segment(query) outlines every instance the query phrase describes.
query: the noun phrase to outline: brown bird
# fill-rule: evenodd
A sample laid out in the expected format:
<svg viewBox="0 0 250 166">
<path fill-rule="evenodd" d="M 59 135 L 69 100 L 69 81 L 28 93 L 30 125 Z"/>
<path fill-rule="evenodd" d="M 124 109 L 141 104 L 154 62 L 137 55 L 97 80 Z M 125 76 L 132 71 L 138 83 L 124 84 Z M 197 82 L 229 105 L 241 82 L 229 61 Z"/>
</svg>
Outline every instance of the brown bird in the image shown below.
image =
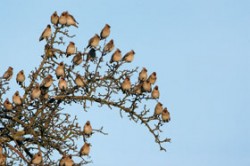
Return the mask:
<svg viewBox="0 0 250 166">
<path fill-rule="evenodd" d="M 110 27 L 111 29 L 110 25 L 106 24 L 105 25 L 100 34 L 100 39 L 103 40 L 101 39 L 106 39 L 110 34 Z"/>
<path fill-rule="evenodd" d="M 8 98 L 4 101 L 4 103 L 3 104 L 5 109 L 9 111 L 13 109 L 12 102 L 11 104 Z"/>
<path fill-rule="evenodd" d="M 59 166 L 73 166 L 74 165 L 74 161 L 72 160 L 72 156 L 70 155 L 67 156 L 65 155 L 64 154 L 60 161 Z"/>
<path fill-rule="evenodd" d="M 155 83 L 157 78 L 156 73 L 157 72 L 153 72 L 149 77 L 148 79 L 151 84 L 154 84 Z"/>
<path fill-rule="evenodd" d="M 6 155 L 1 153 L 0 156 L 0 166 L 6 166 L 6 157 L 7 159 Z"/>
<path fill-rule="evenodd" d="M 61 16 L 59 18 L 59 23 L 62 25 L 66 25 L 67 21 L 66 12 L 62 12 Z"/>
<path fill-rule="evenodd" d="M 87 121 L 85 125 L 84 124 L 84 128 L 83 131 L 84 135 L 89 136 L 92 134 L 92 127 L 90 123 L 90 121 Z"/>
<path fill-rule="evenodd" d="M 169 122 L 171 120 L 170 115 L 170 114 L 167 109 L 168 108 L 164 108 L 164 110 L 162 112 L 162 118 L 163 122 Z"/>
<path fill-rule="evenodd" d="M 67 12 L 66 13 L 66 24 L 67 26 L 71 26 L 71 25 L 76 27 L 77 28 L 79 27 L 77 25 L 78 23 L 72 15 Z"/>
<path fill-rule="evenodd" d="M 104 53 L 108 53 L 112 51 L 113 50 L 115 46 L 114 47 L 114 42 L 112 38 L 105 46 L 103 50 Z"/>
<path fill-rule="evenodd" d="M 141 84 L 136 85 L 133 90 L 134 94 L 139 95 L 142 93 L 142 84 L 140 83 Z"/>
<path fill-rule="evenodd" d="M 90 143 L 86 143 L 86 141 L 80 150 L 80 156 L 84 156 L 89 155 L 90 151 L 90 148 L 91 144 Z"/>
<path fill-rule="evenodd" d="M 163 108 L 163 107 L 162 103 L 158 102 L 155 107 L 154 111 L 154 115 L 158 115 L 162 114 Z"/>
<path fill-rule="evenodd" d="M 111 60 L 110 58 L 110 63 L 117 62 L 119 62 L 122 58 L 121 52 L 118 48 L 112 55 Z"/>
<path fill-rule="evenodd" d="M 79 52 L 73 57 L 72 62 L 73 62 L 73 66 L 76 65 L 76 66 L 81 64 L 83 60 L 82 54 Z"/>
<path fill-rule="evenodd" d="M 131 85 L 130 78 L 128 77 L 126 77 L 121 86 L 122 91 L 125 92 L 130 90 L 131 89 Z"/>
<path fill-rule="evenodd" d="M 40 87 L 38 83 L 37 82 L 34 88 L 31 93 L 31 98 L 32 100 L 36 99 L 40 97 L 41 93 Z"/>
<path fill-rule="evenodd" d="M 159 89 L 158 86 L 155 86 L 151 94 L 151 97 L 154 99 L 158 99 L 160 95 Z"/>
<path fill-rule="evenodd" d="M 90 37 L 87 48 L 89 47 L 94 48 L 92 47 L 96 48 L 99 44 L 100 38 L 98 35 L 98 34 L 95 34 L 91 39 Z"/>
<path fill-rule="evenodd" d="M 4 73 L 2 78 L 8 81 L 12 78 L 13 74 L 13 68 L 12 67 L 8 67 L 7 71 Z"/>
<path fill-rule="evenodd" d="M 123 61 L 128 62 L 128 63 L 133 61 L 135 52 L 132 50 L 128 52 L 127 52 L 122 59 Z"/>
<path fill-rule="evenodd" d="M 40 86 L 42 88 L 46 88 L 46 89 L 50 87 L 51 86 L 53 82 L 53 78 L 51 74 L 48 75 L 48 76 L 44 78 Z"/>
<path fill-rule="evenodd" d="M 42 160 L 42 154 L 43 153 L 39 152 L 38 153 L 34 155 L 31 161 L 31 165 L 32 164 L 38 165 L 41 164 Z"/>
<path fill-rule="evenodd" d="M 147 73 L 147 69 L 145 68 L 143 68 L 139 74 L 139 81 L 143 82 L 146 81 L 147 77 L 148 77 Z"/>
<path fill-rule="evenodd" d="M 74 42 L 70 42 L 68 46 L 67 45 L 66 53 L 67 55 L 66 54 L 67 57 L 75 53 L 76 51 L 75 43 Z"/>
<path fill-rule="evenodd" d="M 55 71 L 56 71 L 56 76 L 58 80 L 60 77 L 65 77 L 65 67 L 63 62 L 60 62 L 58 66 Z"/>
<path fill-rule="evenodd" d="M 45 38 L 47 41 L 48 39 L 51 35 L 51 25 L 50 27 L 49 23 L 41 35 L 39 39 L 39 41 L 41 41 Z"/>
<path fill-rule="evenodd" d="M 67 88 L 67 81 L 63 78 L 65 77 L 61 77 L 59 80 L 58 86 L 60 90 L 61 90 L 65 91 Z"/>
<path fill-rule="evenodd" d="M 13 101 L 15 105 L 22 105 L 22 100 L 19 94 L 19 91 L 16 91 L 12 98 L 12 102 Z"/>
<path fill-rule="evenodd" d="M 22 70 L 17 74 L 16 79 L 16 81 L 19 85 L 23 85 L 22 84 L 25 80 L 25 75 L 23 70 Z"/>
<path fill-rule="evenodd" d="M 45 55 L 50 58 L 54 57 L 55 58 L 57 59 L 57 57 L 56 57 L 54 49 L 48 44 L 46 44 L 45 47 L 44 52 L 45 50 Z"/>
<path fill-rule="evenodd" d="M 145 92 L 151 92 L 151 82 L 150 84 L 149 80 L 147 80 L 143 82 L 142 85 L 142 90 Z"/>
<path fill-rule="evenodd" d="M 87 82 L 84 78 L 85 77 L 80 76 L 82 75 L 77 74 L 75 80 L 74 80 L 76 85 L 79 87 L 85 87 Z"/>
<path fill-rule="evenodd" d="M 56 10 L 51 16 L 51 23 L 57 26 L 59 22 L 59 15 L 58 17 Z"/>
</svg>

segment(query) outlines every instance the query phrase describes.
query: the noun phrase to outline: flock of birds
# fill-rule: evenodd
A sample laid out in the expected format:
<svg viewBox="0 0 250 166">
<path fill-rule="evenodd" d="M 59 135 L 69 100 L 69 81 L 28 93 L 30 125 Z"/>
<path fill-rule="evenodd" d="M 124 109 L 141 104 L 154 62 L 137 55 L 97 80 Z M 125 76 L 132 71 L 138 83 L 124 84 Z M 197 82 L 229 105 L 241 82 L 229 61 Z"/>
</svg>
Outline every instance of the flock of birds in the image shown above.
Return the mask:
<svg viewBox="0 0 250 166">
<path fill-rule="evenodd" d="M 121 84 L 121 89 L 124 93 L 132 91 L 133 94 L 139 95 L 143 93 L 151 93 L 151 98 L 155 99 L 159 98 L 160 94 L 158 86 L 155 86 L 152 91 L 152 85 L 154 85 L 156 81 L 157 77 L 156 72 L 154 72 L 148 76 L 147 69 L 143 68 L 140 72 L 138 77 L 139 81 L 138 85 L 132 86 L 131 82 L 129 77 L 126 77 Z M 31 91 L 30 98 L 33 100 L 41 98 L 46 99 L 50 98 L 47 91 L 53 83 L 53 76 L 49 73 L 42 81 L 39 85 L 37 82 Z M 60 25 L 63 26 L 73 26 L 78 27 L 78 23 L 72 15 L 65 11 L 59 17 L 55 11 L 51 16 L 51 23 L 56 26 Z M 99 44 L 100 40 L 106 39 L 110 34 L 110 27 L 107 23 L 102 30 L 99 37 L 97 33 L 90 39 L 88 43 L 87 48 L 91 48 L 90 52 L 97 48 Z M 55 74 L 58 80 L 58 88 L 64 92 L 68 87 L 67 81 L 65 79 L 65 65 L 62 61 L 55 70 Z M 123 61 L 128 63 L 133 61 L 135 53 L 133 50 L 129 51 L 122 57 L 121 51 L 117 48 L 111 56 L 110 63 L 116 62 Z M 76 53 L 76 48 L 74 42 L 70 42 L 67 47 L 66 52 L 66 58 L 72 55 L 76 55 L 73 58 L 73 65 L 78 65 L 82 63 L 83 59 L 81 52 Z M 10 111 L 14 109 L 14 105 L 16 106 L 20 106 L 24 103 L 18 91 L 16 91 L 12 98 L 13 103 L 10 102 L 8 98 L 4 101 L 3 105 L 6 110 Z M 163 108 L 163 104 L 159 102 L 155 105 L 154 114 L 156 116 L 161 116 L 162 122 L 170 122 L 170 114 L 167 108 Z M 86 86 L 88 82 L 82 75 L 76 74 L 74 82 L 78 88 L 82 88 Z M 60 161 L 59 166 L 72 166 L 74 163 L 71 155 L 63 155 Z M 49 40 L 52 34 L 51 25 L 47 25 L 47 26 L 42 33 L 39 39 L 40 42 L 44 39 Z M 8 81 L 12 78 L 13 74 L 13 68 L 10 66 L 0 79 Z M 80 156 L 89 155 L 90 149 L 91 144 L 86 142 L 85 143 L 80 150 Z M 24 72 L 22 69 L 16 76 L 16 81 L 19 85 L 24 86 L 25 76 Z M 42 154 L 43 153 L 39 152 L 34 155 L 31 161 L 31 164 L 38 165 L 42 162 Z M 114 47 L 114 41 L 110 40 L 103 48 L 103 52 L 106 53 L 113 51 Z M 88 136 L 92 135 L 92 129 L 91 125 L 88 120 L 84 126 L 83 133 Z M 2 153 L 4 152 L 0 144 L 0 165 L 4 165 L 6 161 L 6 155 Z"/>
</svg>

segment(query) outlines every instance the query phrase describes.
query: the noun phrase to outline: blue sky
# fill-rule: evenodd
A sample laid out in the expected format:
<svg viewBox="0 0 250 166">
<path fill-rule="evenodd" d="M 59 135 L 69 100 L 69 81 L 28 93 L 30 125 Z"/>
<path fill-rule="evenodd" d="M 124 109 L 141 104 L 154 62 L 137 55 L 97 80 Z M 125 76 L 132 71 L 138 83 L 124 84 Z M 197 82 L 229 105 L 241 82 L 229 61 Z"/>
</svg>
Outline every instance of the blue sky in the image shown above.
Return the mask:
<svg viewBox="0 0 250 166">
<path fill-rule="evenodd" d="M 167 152 L 160 152 L 152 137 L 143 126 L 131 122 L 125 118 L 121 119 L 115 110 L 96 110 L 80 114 L 84 124 L 87 118 L 93 121 L 93 125 L 99 126 L 103 125 L 109 136 L 96 135 L 92 140 L 93 147 L 91 152 L 94 163 L 89 165 L 106 166 L 142 165 L 147 166 L 157 165 L 162 166 L 199 166 L 224 165 L 231 166 L 235 165 L 246 166 L 250 165 L 250 124 L 249 120 L 250 112 L 250 56 L 250 1 L 244 0 L 212 0 L 208 1 L 202 0 L 180 0 L 172 1 L 168 0 L 142 1 L 127 0 L 118 2 L 114 0 L 100 1 L 84 1 L 80 0 L 70 1 L 63 0 L 59 1 L 44 0 L 40 2 L 36 1 L 16 1 L 10 0 L 1 2 L 0 12 L 2 19 L 0 35 L 1 54 L 0 67 L 1 74 L 10 66 L 14 67 L 15 73 L 23 68 L 27 73 L 39 64 L 43 50 L 43 42 L 38 42 L 41 33 L 50 20 L 50 15 L 55 11 L 61 12 L 67 10 L 74 15 L 79 23 L 79 29 L 71 28 L 71 33 L 77 35 L 74 41 L 83 48 L 87 45 L 88 39 L 101 30 L 105 23 L 111 24 L 111 36 L 114 40 L 116 45 L 124 51 L 134 49 L 136 53 L 135 61 L 131 66 L 147 67 L 148 71 L 156 71 L 158 75 L 157 85 L 159 85 L 161 93 L 161 102 L 168 106 L 172 118 L 171 122 L 165 128 L 164 136 L 172 138 L 172 143 L 166 144 Z M 78 107 L 70 108 L 75 111 Z"/>
</svg>

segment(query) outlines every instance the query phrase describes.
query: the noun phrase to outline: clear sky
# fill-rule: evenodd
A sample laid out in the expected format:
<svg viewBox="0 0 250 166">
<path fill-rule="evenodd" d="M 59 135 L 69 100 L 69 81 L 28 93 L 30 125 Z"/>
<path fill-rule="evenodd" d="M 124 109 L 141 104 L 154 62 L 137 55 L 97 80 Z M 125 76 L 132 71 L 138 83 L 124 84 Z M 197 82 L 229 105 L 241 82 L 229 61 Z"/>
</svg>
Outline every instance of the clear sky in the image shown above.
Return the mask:
<svg viewBox="0 0 250 166">
<path fill-rule="evenodd" d="M 167 152 L 160 152 L 158 145 L 154 143 L 154 139 L 147 131 L 145 127 L 131 122 L 125 118 L 121 119 L 118 113 L 114 110 L 94 110 L 86 114 L 81 113 L 80 118 L 84 124 L 87 118 L 93 121 L 93 125 L 98 127 L 102 125 L 109 136 L 97 135 L 91 140 L 93 147 L 91 152 L 94 163 L 89 165 L 104 166 L 125 166 L 129 165 L 158 166 L 250 166 L 250 160 L 250 46 L 250 0 L 244 0 L 154 0 L 133 0 L 119 1 L 115 0 L 97 1 L 89 1 L 79 0 L 69 1 L 63 0 L 59 1 L 45 0 L 39 2 L 31 0 L 23 1 L 6 0 L 1 2 L 0 9 L 1 20 L 0 43 L 1 47 L 0 60 L 0 70 L 2 74 L 10 66 L 14 67 L 15 73 L 23 68 L 27 73 L 39 64 L 43 52 L 44 42 L 39 43 L 38 38 L 45 27 L 50 21 L 50 15 L 55 11 L 61 12 L 67 10 L 74 15 L 79 23 L 79 29 L 71 28 L 71 33 L 78 36 L 74 39 L 78 45 L 86 46 L 89 38 L 100 31 L 106 22 L 111 25 L 111 37 L 122 50 L 135 49 L 136 55 L 133 66 L 147 67 L 149 71 L 156 71 L 158 75 L 158 83 L 161 93 L 161 102 L 167 106 L 171 114 L 172 120 L 165 128 L 164 136 L 172 138 L 172 143 L 166 144 Z M 72 110 L 77 110 L 77 107 L 71 107 Z"/>
</svg>

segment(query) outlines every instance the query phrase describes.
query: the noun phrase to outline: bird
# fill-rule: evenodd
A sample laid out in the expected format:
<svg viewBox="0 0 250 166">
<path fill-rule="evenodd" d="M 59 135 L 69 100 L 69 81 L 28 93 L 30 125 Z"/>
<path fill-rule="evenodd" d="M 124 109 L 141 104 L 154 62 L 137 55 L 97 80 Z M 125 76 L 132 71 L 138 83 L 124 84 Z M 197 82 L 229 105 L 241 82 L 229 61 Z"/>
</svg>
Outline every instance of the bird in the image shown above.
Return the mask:
<svg viewBox="0 0 250 166">
<path fill-rule="evenodd" d="M 68 155 L 63 155 L 63 156 L 60 161 L 59 164 L 59 166 L 73 166 L 74 165 L 74 161 L 72 160 L 72 156 L 70 155 L 66 156 Z"/>
<path fill-rule="evenodd" d="M 13 96 L 12 99 L 13 103 L 16 105 L 22 105 L 22 100 L 19 94 L 19 91 L 16 91 Z"/>
<path fill-rule="evenodd" d="M 84 78 L 85 77 L 80 76 L 82 75 L 77 74 L 75 80 L 74 79 L 75 84 L 79 87 L 85 87 L 87 82 L 86 81 Z"/>
<path fill-rule="evenodd" d="M 100 37 L 99 38 L 98 34 L 95 34 L 91 39 L 90 37 L 87 48 L 92 47 L 90 48 L 95 48 L 99 45 Z"/>
<path fill-rule="evenodd" d="M 71 25 L 76 27 L 77 28 L 79 27 L 77 25 L 78 23 L 72 15 L 67 12 L 66 13 L 66 24 L 67 26 L 71 26 Z"/>
<path fill-rule="evenodd" d="M 135 50 L 130 50 L 132 51 L 127 52 L 122 59 L 124 61 L 129 63 L 133 61 L 135 52 L 133 51 Z"/>
<path fill-rule="evenodd" d="M 123 82 L 121 86 L 122 91 L 125 92 L 130 90 L 131 89 L 131 85 L 130 78 L 128 77 L 126 77 Z"/>
<path fill-rule="evenodd" d="M 48 44 L 46 44 L 45 46 L 44 53 L 45 51 L 45 56 L 49 57 L 50 58 L 54 57 L 55 58 L 57 59 L 57 57 L 56 57 L 54 49 L 52 48 L 53 47 Z"/>
<path fill-rule="evenodd" d="M 91 48 L 87 55 L 87 62 L 89 60 L 93 61 L 96 57 L 96 50 L 93 48 Z"/>
<path fill-rule="evenodd" d="M 162 114 L 163 108 L 163 104 L 159 102 L 158 102 L 155 107 L 154 111 L 154 115 L 158 115 Z"/>
<path fill-rule="evenodd" d="M 145 68 L 143 68 L 139 74 L 139 81 L 142 82 L 146 81 L 147 77 L 148 77 L 147 73 L 147 69 Z"/>
<path fill-rule="evenodd" d="M 142 83 L 141 83 L 137 85 L 133 88 L 133 90 L 134 94 L 139 95 L 142 93 Z"/>
<path fill-rule="evenodd" d="M 67 45 L 66 54 L 67 57 L 75 53 L 76 51 L 75 43 L 74 42 L 70 42 L 68 46 Z"/>
<path fill-rule="evenodd" d="M 82 54 L 79 52 L 73 57 L 72 62 L 73 62 L 73 66 L 76 65 L 76 66 L 81 64 L 83 60 Z"/>
<path fill-rule="evenodd" d="M 33 157 L 31 161 L 31 165 L 32 164 L 38 165 L 41 164 L 42 160 L 42 154 L 43 153 L 39 152 L 37 153 L 33 156 Z"/>
<path fill-rule="evenodd" d="M 152 89 L 151 97 L 154 99 L 158 99 L 160 95 L 159 89 L 158 86 L 155 86 L 153 90 Z"/>
<path fill-rule="evenodd" d="M 150 84 L 149 80 L 147 80 L 142 83 L 142 88 L 143 92 L 151 92 L 151 82 Z"/>
<path fill-rule="evenodd" d="M 31 94 L 31 98 L 32 100 L 36 99 L 40 97 L 41 93 L 40 87 L 38 83 L 37 82 L 34 88 L 33 87 Z"/>
<path fill-rule="evenodd" d="M 154 84 L 156 81 L 157 77 L 156 72 L 153 72 L 149 77 L 148 79 L 151 84 Z"/>
<path fill-rule="evenodd" d="M 51 35 L 51 25 L 48 24 L 47 26 L 41 35 L 39 39 L 39 41 L 42 41 L 44 39 L 48 40 L 48 39 Z"/>
<path fill-rule="evenodd" d="M 56 72 L 56 76 L 58 80 L 60 77 L 65 77 L 65 67 L 63 62 L 60 62 L 55 71 Z"/>
<path fill-rule="evenodd" d="M 103 40 L 101 39 L 106 39 L 110 34 L 110 27 L 111 29 L 110 25 L 106 24 L 105 25 L 100 34 L 100 39 Z"/>
<path fill-rule="evenodd" d="M 167 108 L 164 108 L 161 115 L 162 115 L 162 118 L 163 122 L 168 122 L 172 119 L 170 117 L 170 113 L 169 113 Z"/>
<path fill-rule="evenodd" d="M 59 24 L 64 25 L 66 25 L 67 21 L 66 14 L 66 12 L 62 12 L 61 16 L 59 18 Z"/>
<path fill-rule="evenodd" d="M 87 136 L 90 136 L 92 133 L 92 127 L 90 123 L 90 121 L 87 121 L 85 125 L 84 124 L 83 134 Z"/>
<path fill-rule="evenodd" d="M 46 77 L 45 77 L 40 85 L 41 88 L 46 88 L 47 89 L 51 86 L 53 82 L 53 78 L 51 74 L 50 74 Z"/>
<path fill-rule="evenodd" d="M 59 22 L 59 15 L 58 17 L 56 10 L 51 16 L 51 23 L 57 26 Z"/>
<path fill-rule="evenodd" d="M 117 48 L 116 50 L 112 55 L 111 60 L 110 58 L 110 63 L 117 62 L 119 62 L 122 58 L 122 57 L 120 49 Z"/>
<path fill-rule="evenodd" d="M 6 70 L 2 77 L 4 79 L 8 81 L 12 78 L 13 74 L 13 68 L 12 67 L 8 67 L 7 72 Z"/>
<path fill-rule="evenodd" d="M 91 144 L 90 143 L 86 143 L 86 141 L 82 147 L 81 146 L 80 152 L 80 156 L 84 156 L 89 155 L 90 151 L 90 148 Z"/>
<path fill-rule="evenodd" d="M 12 103 L 10 102 L 8 98 L 4 101 L 4 103 L 3 104 L 5 109 L 9 111 L 13 109 Z"/>
<path fill-rule="evenodd" d="M 63 78 L 65 77 L 61 77 L 59 80 L 58 86 L 60 90 L 61 90 L 65 91 L 67 88 L 67 81 Z"/>
<path fill-rule="evenodd" d="M 113 50 L 115 46 L 114 47 L 114 42 L 112 38 L 104 47 L 103 51 L 104 53 L 108 53 L 112 51 Z"/>
<path fill-rule="evenodd" d="M 25 75 L 23 70 L 19 71 L 19 72 L 16 76 L 16 81 L 19 85 L 23 85 L 22 84 L 25 80 Z"/>
</svg>

